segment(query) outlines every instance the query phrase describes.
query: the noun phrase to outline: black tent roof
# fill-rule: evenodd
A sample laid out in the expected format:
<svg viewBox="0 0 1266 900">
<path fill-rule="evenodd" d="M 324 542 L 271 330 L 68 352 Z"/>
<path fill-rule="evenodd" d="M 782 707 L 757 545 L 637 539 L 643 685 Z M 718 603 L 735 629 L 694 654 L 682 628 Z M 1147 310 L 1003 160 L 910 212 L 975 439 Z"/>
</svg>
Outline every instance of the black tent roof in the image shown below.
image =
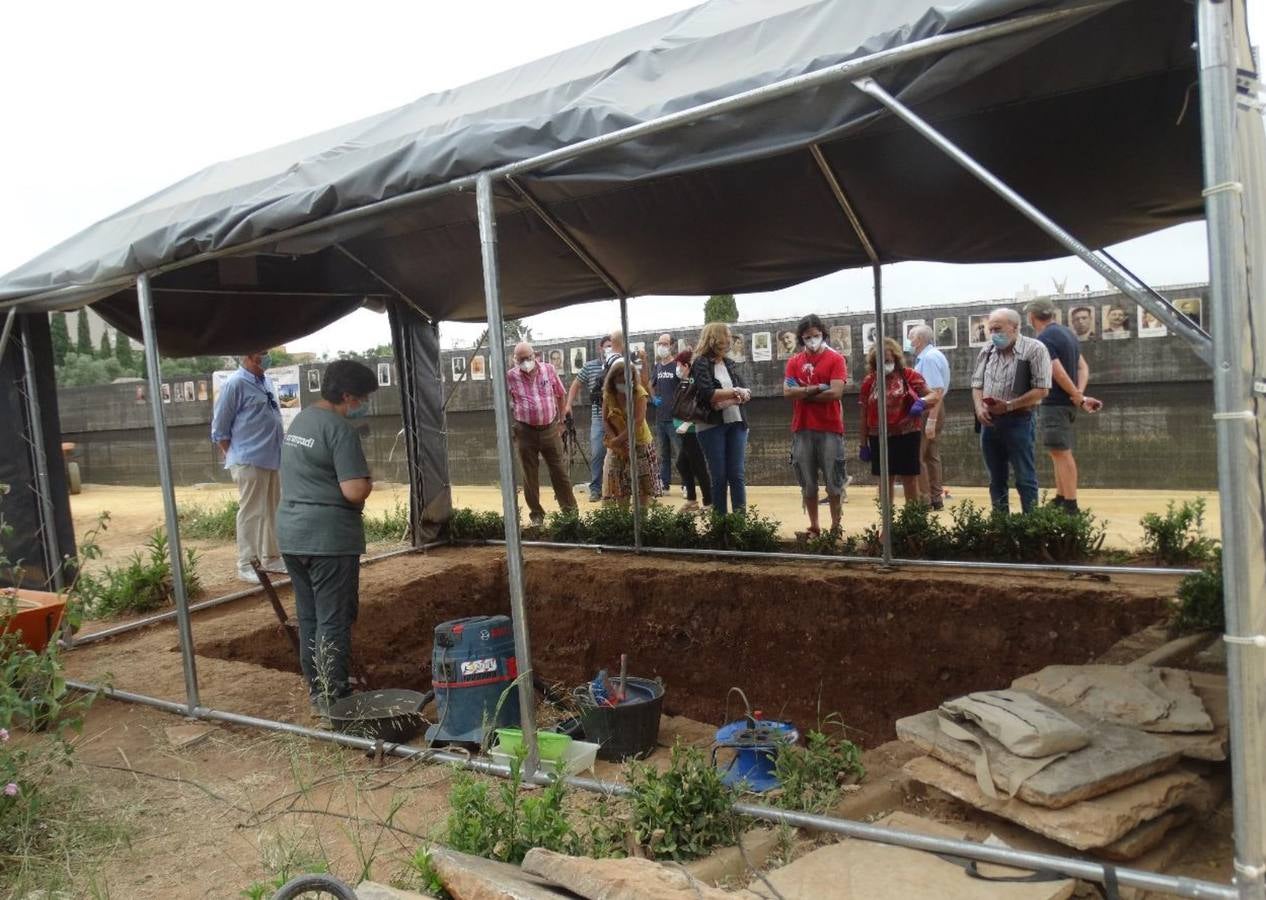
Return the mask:
<svg viewBox="0 0 1266 900">
<path fill-rule="evenodd" d="M 1192 5 L 1185 0 L 969 1 L 948 8 L 904 0 L 714 0 L 703 5 L 360 121 L 208 168 L 110 217 L 0 278 L 0 302 L 22 300 L 24 308 L 62 309 L 90 303 L 127 332 L 138 333 L 134 290 L 127 283 L 144 270 L 153 274 L 160 342 L 167 353 L 228 352 L 293 338 L 333 321 L 374 295 L 402 294 L 436 319 L 484 319 L 483 285 L 473 191 L 422 191 L 736 94 L 987 24 L 1064 11 L 1034 27 L 886 65 L 873 77 L 1089 246 L 1103 246 L 1203 215 Z M 1064 254 L 1058 245 L 844 78 L 519 173 L 514 178 L 629 295 L 766 291 L 869 261 L 809 150 L 818 144 L 885 263 L 915 259 L 966 263 L 1027 260 Z M 521 316 L 612 295 L 612 288 L 568 248 L 511 183 L 496 183 L 504 314 Z"/>
</svg>

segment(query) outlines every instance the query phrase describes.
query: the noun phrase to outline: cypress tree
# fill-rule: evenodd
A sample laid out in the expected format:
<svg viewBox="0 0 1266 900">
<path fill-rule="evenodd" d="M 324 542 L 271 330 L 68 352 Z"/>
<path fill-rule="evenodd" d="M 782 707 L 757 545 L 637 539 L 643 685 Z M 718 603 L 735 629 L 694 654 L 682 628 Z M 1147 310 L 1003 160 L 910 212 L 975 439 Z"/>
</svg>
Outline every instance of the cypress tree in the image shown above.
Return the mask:
<svg viewBox="0 0 1266 900">
<path fill-rule="evenodd" d="M 93 356 L 93 349 L 88 322 L 87 313 L 87 309 L 81 309 L 78 314 L 76 352 L 80 355 L 89 358 Z"/>
<path fill-rule="evenodd" d="M 50 332 L 55 365 L 60 366 L 64 365 L 66 356 L 70 349 L 70 341 L 67 320 L 67 313 L 59 312 L 50 315 Z"/>
<path fill-rule="evenodd" d="M 133 368 L 135 364 L 134 354 L 130 339 L 125 335 L 121 333 L 116 333 L 115 338 L 115 356 L 117 360 L 124 369 L 130 372 Z"/>
<path fill-rule="evenodd" d="M 111 359 L 114 355 L 114 351 L 110 341 L 110 335 L 109 330 L 103 328 L 98 349 L 97 358 L 102 360 Z"/>
<path fill-rule="evenodd" d="M 731 294 L 711 295 L 704 306 L 704 323 L 719 322 L 733 323 L 739 321 L 739 314 L 734 296 Z"/>
</svg>

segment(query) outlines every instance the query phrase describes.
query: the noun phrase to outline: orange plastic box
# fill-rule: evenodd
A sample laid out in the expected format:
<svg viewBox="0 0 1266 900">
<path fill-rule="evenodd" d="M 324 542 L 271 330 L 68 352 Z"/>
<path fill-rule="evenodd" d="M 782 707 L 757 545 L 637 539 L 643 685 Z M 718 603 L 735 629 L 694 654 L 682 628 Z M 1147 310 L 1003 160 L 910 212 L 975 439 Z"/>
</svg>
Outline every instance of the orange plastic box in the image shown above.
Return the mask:
<svg viewBox="0 0 1266 900">
<path fill-rule="evenodd" d="M 23 643 L 37 653 L 44 649 L 57 633 L 65 608 L 65 596 L 56 593 L 18 589 L 16 599 L 17 613 L 3 624 L 3 633 L 21 632 Z M 0 592 L 0 604 L 6 605 L 12 601 L 14 589 L 4 587 Z"/>
</svg>

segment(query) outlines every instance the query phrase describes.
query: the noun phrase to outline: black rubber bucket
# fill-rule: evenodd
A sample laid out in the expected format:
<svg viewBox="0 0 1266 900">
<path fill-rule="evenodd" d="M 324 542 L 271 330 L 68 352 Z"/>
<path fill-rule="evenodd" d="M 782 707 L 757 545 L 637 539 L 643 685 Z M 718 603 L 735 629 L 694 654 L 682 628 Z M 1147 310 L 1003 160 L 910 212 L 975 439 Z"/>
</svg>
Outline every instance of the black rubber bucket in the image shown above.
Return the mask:
<svg viewBox="0 0 1266 900">
<path fill-rule="evenodd" d="M 333 703 L 329 710 L 329 718 L 335 730 L 352 735 L 393 743 L 405 743 L 418 734 L 426 723 L 420 711 L 430 699 L 430 695 L 408 690 L 385 690 L 352 694 Z"/>
<path fill-rule="evenodd" d="M 665 689 L 658 682 L 643 678 L 627 677 L 627 690 L 631 699 L 615 707 L 600 705 L 595 707 L 586 695 L 581 704 L 580 720 L 586 741 L 599 744 L 598 758 L 610 761 L 619 761 L 631 758 L 644 758 L 652 753 L 657 743 Z"/>
</svg>

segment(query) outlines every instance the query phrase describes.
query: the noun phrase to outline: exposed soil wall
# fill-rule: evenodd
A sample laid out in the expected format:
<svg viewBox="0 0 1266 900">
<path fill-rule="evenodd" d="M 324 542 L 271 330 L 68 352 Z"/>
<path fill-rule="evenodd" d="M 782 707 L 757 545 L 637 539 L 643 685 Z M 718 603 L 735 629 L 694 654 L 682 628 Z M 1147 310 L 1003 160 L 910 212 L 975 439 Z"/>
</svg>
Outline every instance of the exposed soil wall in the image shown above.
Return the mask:
<svg viewBox="0 0 1266 900">
<path fill-rule="evenodd" d="M 600 667 L 616 668 L 620 652 L 629 653 L 631 674 L 663 678 L 667 688 L 665 712 L 711 722 L 722 722 L 726 692 L 736 684 L 769 716 L 787 717 L 805 727 L 836 711 L 867 746 L 892 738 L 894 721 L 958 693 L 1005 686 L 1015 677 L 1052 663 L 1084 663 L 1164 614 L 1164 597 L 1059 579 L 1016 579 L 1004 573 L 911 575 L 819 566 L 664 561 L 577 551 L 529 557 L 526 568 L 533 659 L 545 679 L 570 685 L 587 681 Z M 488 564 L 459 563 L 397 584 L 363 591 L 353 651 L 375 687 L 429 688 L 432 629 L 443 620 L 474 614 L 509 613 L 504 561 Z M 297 672 L 292 651 L 270 626 L 240 636 L 200 644 L 199 654 Z"/>
</svg>

